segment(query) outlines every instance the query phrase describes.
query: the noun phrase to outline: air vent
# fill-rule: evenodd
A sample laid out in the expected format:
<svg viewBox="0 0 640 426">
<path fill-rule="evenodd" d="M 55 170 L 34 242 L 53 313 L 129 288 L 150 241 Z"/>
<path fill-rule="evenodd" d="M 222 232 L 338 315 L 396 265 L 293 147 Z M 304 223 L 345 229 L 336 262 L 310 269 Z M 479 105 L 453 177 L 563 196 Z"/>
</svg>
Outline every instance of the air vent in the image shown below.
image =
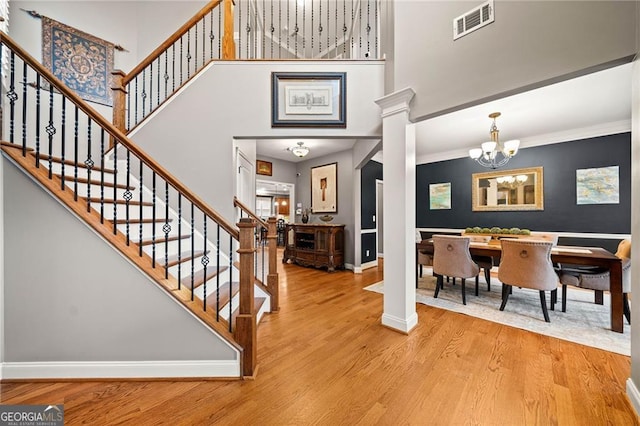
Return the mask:
<svg viewBox="0 0 640 426">
<path fill-rule="evenodd" d="M 494 13 L 493 0 L 490 0 L 486 2 L 468 12 L 458 17 L 453 20 L 453 39 L 455 40 L 488 24 L 494 22 Z"/>
</svg>

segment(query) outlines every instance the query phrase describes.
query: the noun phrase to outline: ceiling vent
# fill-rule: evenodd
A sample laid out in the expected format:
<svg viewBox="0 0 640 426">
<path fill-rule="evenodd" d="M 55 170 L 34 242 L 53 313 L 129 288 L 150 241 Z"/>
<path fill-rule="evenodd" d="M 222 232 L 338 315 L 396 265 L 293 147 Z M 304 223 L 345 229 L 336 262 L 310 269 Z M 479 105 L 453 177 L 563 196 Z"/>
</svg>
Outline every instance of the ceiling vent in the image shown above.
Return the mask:
<svg viewBox="0 0 640 426">
<path fill-rule="evenodd" d="M 455 40 L 493 22 L 494 20 L 494 0 L 490 0 L 486 2 L 468 12 L 458 17 L 453 20 L 453 39 Z"/>
</svg>

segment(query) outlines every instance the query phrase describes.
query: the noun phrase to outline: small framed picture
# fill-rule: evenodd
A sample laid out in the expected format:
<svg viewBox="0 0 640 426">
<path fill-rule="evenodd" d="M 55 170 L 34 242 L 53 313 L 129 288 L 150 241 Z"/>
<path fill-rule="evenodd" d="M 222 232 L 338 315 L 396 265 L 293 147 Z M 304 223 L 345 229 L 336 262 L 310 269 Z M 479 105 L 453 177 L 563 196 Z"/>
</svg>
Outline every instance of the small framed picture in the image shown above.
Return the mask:
<svg viewBox="0 0 640 426">
<path fill-rule="evenodd" d="M 311 168 L 311 205 L 312 213 L 337 213 L 337 162 L 325 165 Z"/>
<path fill-rule="evenodd" d="M 261 175 L 272 176 L 272 163 L 267 161 L 260 160 L 256 160 L 256 174 Z"/>
<path fill-rule="evenodd" d="M 346 127 L 346 73 L 286 73 L 272 72 L 272 127 Z"/>
</svg>

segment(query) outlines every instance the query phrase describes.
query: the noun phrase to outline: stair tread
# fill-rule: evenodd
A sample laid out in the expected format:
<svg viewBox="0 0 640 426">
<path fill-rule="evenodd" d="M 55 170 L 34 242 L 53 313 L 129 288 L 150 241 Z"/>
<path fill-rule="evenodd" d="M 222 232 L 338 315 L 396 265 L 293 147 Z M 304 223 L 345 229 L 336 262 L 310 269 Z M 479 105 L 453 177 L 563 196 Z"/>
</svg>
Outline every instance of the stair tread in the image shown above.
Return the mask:
<svg viewBox="0 0 640 426">
<path fill-rule="evenodd" d="M 127 222 L 131 224 L 148 223 L 162 223 L 171 222 L 174 220 L 172 219 L 151 219 L 145 218 L 141 219 L 135 218 L 130 218 L 129 220 L 125 219 L 119 219 L 115 220 L 116 224 L 126 224 Z"/>
<path fill-rule="evenodd" d="M 254 297 L 254 313 L 257 315 L 261 308 L 264 303 L 265 303 L 266 299 L 265 297 Z M 232 315 L 232 320 L 235 324 L 235 319 L 236 319 L 239 313 L 239 309 L 236 308 L 233 312 Z"/>
<path fill-rule="evenodd" d="M 66 159 L 63 160 L 62 158 L 45 154 L 40 153 L 39 157 L 41 161 L 49 161 L 57 163 L 63 163 L 66 165 L 87 169 L 89 167 L 82 162 L 75 163 L 75 161 Z M 94 172 L 115 173 L 115 170 L 111 169 L 103 169 L 95 165 L 90 170 Z M 35 157 L 37 153 L 33 152 L 30 152 L 31 155 Z"/>
<path fill-rule="evenodd" d="M 73 182 L 75 181 L 79 183 L 95 185 L 104 185 L 102 186 L 113 188 L 114 186 L 119 189 L 127 189 L 132 190 L 137 189 L 133 186 L 128 185 L 120 183 L 116 185 L 116 184 L 109 182 L 102 182 L 99 180 L 92 179 L 90 180 L 86 178 L 81 177 L 75 178 L 73 176 L 65 175 L 64 178 L 65 182 Z M 62 173 L 54 173 L 54 175 L 62 179 Z"/>
<path fill-rule="evenodd" d="M 176 241 L 180 239 L 186 239 L 191 238 L 189 234 L 178 236 L 179 235 L 169 236 L 166 240 L 164 234 L 160 234 L 154 239 L 152 238 L 134 241 L 134 243 L 140 245 L 144 246 L 151 245 L 155 242 L 156 245 L 160 244 L 164 244 L 165 242 L 169 242 Z"/>
<path fill-rule="evenodd" d="M 179 263 L 183 263 L 202 256 L 210 252 L 209 250 L 206 251 L 201 250 L 193 252 L 190 251 L 184 252 L 180 255 L 180 259 L 177 255 L 170 256 L 168 262 L 163 267 L 172 267 L 179 264 Z"/>
<path fill-rule="evenodd" d="M 219 309 L 224 306 L 228 304 L 232 297 L 239 292 L 239 283 L 233 283 L 233 295 L 230 295 L 230 287 L 228 282 L 219 287 L 218 291 L 213 291 L 210 295 L 206 297 L 206 306 L 216 306 L 216 294 L 219 294 Z"/>
<path fill-rule="evenodd" d="M 223 266 L 219 268 L 213 268 L 208 271 L 206 278 L 207 283 L 211 285 L 211 280 L 215 279 L 217 275 L 227 270 L 228 270 L 228 266 Z M 194 289 L 198 287 L 203 284 L 205 280 L 203 275 L 201 271 L 199 271 L 194 279 L 193 284 Z M 191 288 L 191 276 L 187 276 L 181 280 L 182 285 Z M 211 268 L 211 265 L 208 267 Z M 215 285 L 215 281 L 213 284 Z"/>
<path fill-rule="evenodd" d="M 126 200 L 118 199 L 115 200 L 111 198 L 101 200 L 101 198 L 96 197 L 92 197 L 88 200 L 93 203 L 98 203 L 103 202 L 109 204 L 121 204 L 125 205 L 127 204 Z M 138 200 L 130 200 L 128 205 L 133 205 L 140 206 L 138 205 L 147 206 L 154 206 L 154 202 L 145 201 L 141 202 Z M 81 198 L 87 200 L 86 196 Z"/>
</svg>

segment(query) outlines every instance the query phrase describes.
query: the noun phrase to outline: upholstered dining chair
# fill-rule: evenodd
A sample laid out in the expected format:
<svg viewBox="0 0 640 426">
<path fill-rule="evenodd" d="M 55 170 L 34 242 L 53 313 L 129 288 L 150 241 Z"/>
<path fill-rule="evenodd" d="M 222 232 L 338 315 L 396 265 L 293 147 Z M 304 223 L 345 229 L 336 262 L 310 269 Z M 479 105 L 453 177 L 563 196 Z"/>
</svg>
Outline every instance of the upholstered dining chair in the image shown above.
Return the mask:
<svg viewBox="0 0 640 426">
<path fill-rule="evenodd" d="M 610 275 L 609 270 L 605 268 L 584 266 L 577 265 L 573 266 L 566 266 L 562 265 L 559 272 L 562 288 L 562 311 L 566 312 L 567 290 L 568 285 L 581 288 L 594 290 L 595 303 L 599 304 L 603 304 L 603 293 L 610 290 Z M 615 255 L 622 260 L 622 280 L 623 302 L 623 310 L 625 317 L 630 325 L 630 311 L 628 295 L 631 291 L 631 241 L 628 239 L 623 239 L 619 244 Z"/>
<path fill-rule="evenodd" d="M 423 266 L 433 266 L 433 250 L 426 249 L 418 251 L 417 260 L 417 265 L 419 269 L 419 277 L 422 278 L 423 274 Z M 417 243 L 422 241 L 422 236 L 420 231 L 416 231 L 416 241 Z"/>
<path fill-rule="evenodd" d="M 442 235 L 433 235 L 433 245 L 434 249 L 433 258 L 433 272 L 437 279 L 434 298 L 437 298 L 440 288 L 443 287 L 443 276 L 461 279 L 462 300 L 464 305 L 466 305 L 466 296 L 465 281 L 469 278 L 477 277 L 480 271 L 479 267 L 472 259 L 469 250 L 470 240 L 462 236 Z M 478 284 L 476 280 L 476 295 Z"/>
<path fill-rule="evenodd" d="M 546 322 L 550 322 L 546 302 L 545 291 L 551 291 L 553 300 L 557 291 L 559 281 L 551 260 L 551 250 L 554 243 L 546 241 L 538 241 L 519 239 L 501 239 L 502 253 L 501 260 L 498 270 L 498 278 L 503 283 L 501 311 L 505 309 L 511 290 L 512 286 L 538 290 L 540 295 L 540 300 L 544 318 Z"/>
<path fill-rule="evenodd" d="M 473 261 L 484 271 L 484 275 L 487 286 L 487 291 L 490 291 L 491 287 L 491 279 L 490 272 L 493 267 L 494 261 L 493 257 L 489 256 L 476 255 L 472 255 Z M 487 244 L 491 241 L 492 237 L 491 236 L 479 235 L 468 234 L 464 232 L 461 234 L 465 237 L 469 238 L 471 243 L 478 243 Z M 477 287 L 479 274 L 476 278 L 476 289 Z M 478 295 L 476 290 L 476 296 Z"/>
</svg>

